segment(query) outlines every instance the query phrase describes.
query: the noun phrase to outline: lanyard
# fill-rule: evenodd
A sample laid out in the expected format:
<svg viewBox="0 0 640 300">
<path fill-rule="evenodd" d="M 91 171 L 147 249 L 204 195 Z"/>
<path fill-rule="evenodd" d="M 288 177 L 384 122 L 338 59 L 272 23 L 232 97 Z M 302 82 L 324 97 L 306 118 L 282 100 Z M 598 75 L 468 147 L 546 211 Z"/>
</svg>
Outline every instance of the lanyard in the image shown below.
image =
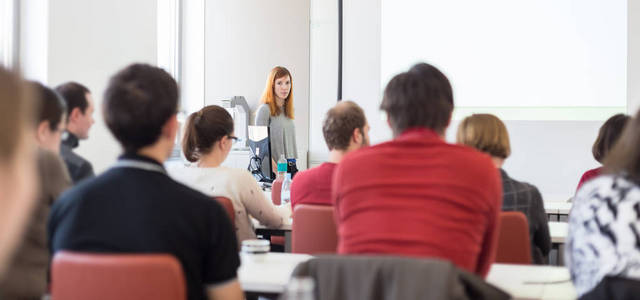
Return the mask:
<svg viewBox="0 0 640 300">
<path fill-rule="evenodd" d="M 166 175 L 167 173 L 165 169 L 161 166 L 153 163 L 135 160 L 121 159 L 123 160 L 118 160 L 112 168 L 132 168 L 161 173 Z"/>
</svg>

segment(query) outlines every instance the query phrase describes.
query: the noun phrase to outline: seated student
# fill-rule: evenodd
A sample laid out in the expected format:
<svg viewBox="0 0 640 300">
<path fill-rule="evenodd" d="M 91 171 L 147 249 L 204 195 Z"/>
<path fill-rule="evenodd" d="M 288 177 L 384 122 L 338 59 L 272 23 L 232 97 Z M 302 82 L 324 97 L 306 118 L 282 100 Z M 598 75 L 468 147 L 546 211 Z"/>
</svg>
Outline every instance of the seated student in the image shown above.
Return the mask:
<svg viewBox="0 0 640 300">
<path fill-rule="evenodd" d="M 291 197 L 292 211 L 298 203 L 300 204 L 333 205 L 331 196 L 333 173 L 337 165 L 346 154 L 369 145 L 369 126 L 363 111 L 357 104 L 351 101 L 341 101 L 327 112 L 323 125 L 323 133 L 325 141 L 330 151 L 328 161 L 314 168 L 300 172 L 297 175 L 291 186 Z"/>
<path fill-rule="evenodd" d="M 37 159 L 40 192 L 35 209 L 32 213 L 30 223 L 21 245 L 11 263 L 5 278 L 0 284 L 0 299 L 40 299 L 47 291 L 47 273 L 50 257 L 47 241 L 46 224 L 52 204 L 64 190 L 71 186 L 71 180 L 67 172 L 66 167 L 58 154 L 62 133 L 65 127 L 65 105 L 62 99 L 52 90 L 39 83 L 31 83 L 38 109 L 36 130 L 35 135 L 38 146 Z"/>
<path fill-rule="evenodd" d="M 602 163 L 605 156 L 614 145 L 630 118 L 630 116 L 623 114 L 616 114 L 608 119 L 600 128 L 598 136 L 592 147 L 592 153 L 597 162 Z M 582 176 L 576 189 L 578 189 L 586 182 L 600 175 L 602 167 L 598 167 L 585 172 Z"/>
<path fill-rule="evenodd" d="M 79 140 L 86 140 L 89 135 L 89 130 L 94 122 L 93 116 L 94 108 L 91 93 L 87 87 L 75 82 L 67 82 L 56 87 L 56 91 L 61 94 L 67 105 L 67 119 L 68 123 L 61 147 L 61 154 L 67 166 L 74 183 L 75 184 L 84 179 L 95 176 L 93 170 L 91 163 L 73 151 L 73 149 L 78 147 Z"/>
<path fill-rule="evenodd" d="M 256 181 L 248 171 L 220 166 L 228 155 L 234 142 L 237 138 L 233 136 L 234 128 L 233 119 L 224 108 L 214 105 L 210 105 L 190 115 L 186 123 L 184 135 L 182 141 L 183 152 L 187 160 L 195 163 L 195 166 L 178 167 L 169 170 L 170 175 L 178 181 L 207 195 L 226 197 L 230 199 L 235 211 L 235 232 L 239 243 L 244 240 L 256 238 L 255 230 L 249 216 L 255 218 L 265 225 L 271 228 L 279 228 L 290 215 L 289 209 L 278 210 L 264 194 Z"/>
<path fill-rule="evenodd" d="M 36 189 L 35 142 L 32 135 L 34 115 L 32 91 L 17 74 L 9 71 L 0 66 L 0 192 L 0 233 L 0 279 L 4 276 L 9 262 L 25 230 L 36 199 Z"/>
<path fill-rule="evenodd" d="M 631 285 L 637 288 L 640 281 L 640 213 L 640 143 L 640 110 L 620 135 L 619 140 L 609 152 L 604 160 L 603 175 L 584 184 L 576 194 L 569 220 L 569 229 L 565 251 L 565 259 L 578 295 L 582 297 L 593 292 L 597 294 L 599 289 L 607 289 L 607 283 L 622 282 L 635 282 Z"/>
<path fill-rule="evenodd" d="M 532 259 L 535 264 L 545 264 L 551 247 L 551 241 L 546 214 L 542 197 L 537 188 L 530 184 L 514 180 L 502 169 L 505 159 L 509 156 L 511 151 L 508 132 L 503 122 L 494 115 L 486 114 L 475 114 L 466 118 L 460 123 L 457 133 L 457 142 L 477 149 L 491 156 L 493 163 L 501 172 L 503 196 L 502 211 L 519 211 L 525 214 L 528 220 L 531 244 Z"/>
<path fill-rule="evenodd" d="M 502 197 L 499 173 L 488 156 L 468 147 L 446 143 L 443 138 L 453 110 L 453 99 L 451 86 L 447 78 L 436 68 L 427 64 L 418 64 L 406 72 L 396 75 L 385 88 L 381 109 L 385 111 L 394 136 L 394 140 L 359 150 L 345 156 L 335 171 L 333 191 L 339 239 L 338 252 L 344 254 L 369 253 L 441 258 L 451 261 L 459 267 L 486 277 L 495 256 L 499 219 Z"/>
<path fill-rule="evenodd" d="M 209 197 L 172 180 L 167 174 L 162 164 L 169 156 L 173 147 L 178 125 L 176 117 L 178 102 L 178 88 L 174 79 L 162 69 L 144 64 L 133 64 L 120 71 L 111 78 L 104 95 L 103 112 L 106 125 L 124 149 L 124 153 L 113 167 L 99 176 L 85 180 L 62 195 L 52 208 L 49 224 L 49 242 L 54 253 L 61 250 L 88 252 L 131 253 L 167 253 L 176 257 L 180 262 L 185 275 L 188 299 L 229 299 L 242 299 L 242 292 L 236 277 L 239 261 L 236 239 L 228 217 L 224 209 Z"/>
</svg>

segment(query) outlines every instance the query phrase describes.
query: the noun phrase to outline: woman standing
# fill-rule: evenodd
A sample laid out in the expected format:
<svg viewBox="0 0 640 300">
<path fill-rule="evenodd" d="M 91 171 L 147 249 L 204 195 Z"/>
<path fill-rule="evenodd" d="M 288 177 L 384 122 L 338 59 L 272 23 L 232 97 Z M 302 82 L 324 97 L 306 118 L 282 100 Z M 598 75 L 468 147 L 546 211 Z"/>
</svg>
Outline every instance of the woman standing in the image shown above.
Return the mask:
<svg viewBox="0 0 640 300">
<path fill-rule="evenodd" d="M 170 175 L 176 180 L 209 196 L 217 196 L 229 198 L 232 202 L 235 214 L 235 224 L 236 236 L 239 244 L 244 240 L 257 238 L 250 217 L 251 216 L 270 228 L 279 228 L 290 215 L 289 211 L 284 209 L 279 210 L 267 199 L 255 180 L 246 170 L 228 168 L 221 165 L 228 155 L 234 142 L 237 138 L 233 136 L 234 126 L 233 119 L 224 108 L 214 105 L 210 105 L 190 115 L 187 121 L 183 138 L 183 151 L 187 160 L 196 164 L 192 166 L 181 167 L 169 170 Z"/>
<path fill-rule="evenodd" d="M 282 154 L 287 159 L 297 159 L 297 149 L 295 132 L 293 99 L 292 86 L 292 78 L 290 73 L 285 67 L 277 66 L 271 70 L 261 100 L 261 105 L 257 108 L 255 125 L 260 126 L 270 126 L 270 132 L 272 171 L 275 171 L 276 162 Z M 263 163 L 263 174 L 268 171 Z"/>
</svg>

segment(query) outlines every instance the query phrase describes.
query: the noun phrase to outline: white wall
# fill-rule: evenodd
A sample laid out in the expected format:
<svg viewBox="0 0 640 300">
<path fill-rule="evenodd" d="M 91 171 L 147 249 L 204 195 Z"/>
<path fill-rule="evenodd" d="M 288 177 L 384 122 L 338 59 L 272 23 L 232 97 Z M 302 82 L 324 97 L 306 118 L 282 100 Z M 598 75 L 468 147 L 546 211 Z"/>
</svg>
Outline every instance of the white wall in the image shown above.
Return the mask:
<svg viewBox="0 0 640 300">
<path fill-rule="evenodd" d="M 309 15 L 310 6 L 309 1 L 289 0 L 274 0 L 270 1 L 254 0 L 229 1 L 224 0 L 205 1 L 205 104 L 220 104 L 220 100 L 234 96 L 244 96 L 253 111 L 257 107 L 270 70 L 277 65 L 285 66 L 292 73 L 295 116 L 296 135 L 299 158 L 299 164 L 303 169 L 306 165 L 309 142 Z"/>
<path fill-rule="evenodd" d="M 603 121 L 506 121 L 510 133 L 513 151 L 513 155 L 505 165 L 505 170 L 517 179 L 530 182 L 538 186 L 542 193 L 550 200 L 563 200 L 572 195 L 582 172 L 597 165 L 590 153 L 591 146 Z M 378 108 L 381 100 L 380 79 L 380 31 L 381 11 L 380 0 L 344 0 L 344 47 L 343 51 L 344 69 L 344 98 L 351 98 L 364 107 L 371 126 L 372 142 L 378 142 L 390 139 L 392 135 L 385 122 L 380 116 Z M 637 83 L 640 79 L 640 57 L 637 53 L 640 48 L 640 4 L 635 1 L 629 1 L 629 51 L 628 76 L 629 80 L 627 101 L 630 112 L 640 107 L 640 88 Z M 448 141 L 453 141 L 458 124 L 454 121 L 447 134 Z"/>
<path fill-rule="evenodd" d="M 78 153 L 91 161 L 96 172 L 101 172 L 110 166 L 121 152 L 119 145 L 111 135 L 103 122 L 101 108 L 102 96 L 108 80 L 116 71 L 133 62 L 156 63 L 156 0 L 111 0 L 107 1 L 95 0 L 49 0 L 48 9 L 42 6 L 37 10 L 21 9 L 28 16 L 45 9 L 46 13 L 38 16 L 47 20 L 46 37 L 31 37 L 31 24 L 36 24 L 41 27 L 37 19 L 30 17 L 24 20 L 22 31 L 23 41 L 21 59 L 27 77 L 33 75 L 52 86 L 71 80 L 84 84 L 92 91 L 96 107 L 95 117 L 96 122 L 91 130 L 89 139 L 80 143 Z M 43 58 L 41 49 L 37 50 L 30 47 L 47 41 Z M 36 6 L 46 4 L 47 1 L 30 0 Z M 46 77 L 38 75 L 44 70 Z M 29 51 L 38 53 L 31 55 Z"/>
</svg>

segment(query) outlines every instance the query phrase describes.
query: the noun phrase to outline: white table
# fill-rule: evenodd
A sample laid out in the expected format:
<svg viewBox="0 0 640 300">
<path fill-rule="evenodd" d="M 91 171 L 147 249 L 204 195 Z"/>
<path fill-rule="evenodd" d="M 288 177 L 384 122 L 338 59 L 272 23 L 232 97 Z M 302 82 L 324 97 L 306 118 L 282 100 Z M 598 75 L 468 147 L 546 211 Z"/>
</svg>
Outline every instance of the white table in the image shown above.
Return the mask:
<svg viewBox="0 0 640 300">
<path fill-rule="evenodd" d="M 493 264 L 486 281 L 502 289 L 510 294 L 516 299 L 576 299 L 576 294 L 567 269 L 563 267 L 544 266 L 522 265 Z M 245 292 L 277 294 L 283 292 L 295 267 L 300 263 L 309 260 L 313 256 L 302 254 L 280 253 L 267 253 L 262 261 L 252 261 L 246 256 L 241 254 L 241 265 L 238 272 L 238 276 L 242 287 Z"/>
<path fill-rule="evenodd" d="M 486 279 L 490 283 L 502 289 L 512 295 L 516 299 L 576 299 L 577 296 L 568 271 L 565 267 L 522 265 L 493 264 Z"/>
<path fill-rule="evenodd" d="M 302 254 L 280 253 L 269 252 L 265 256 L 263 261 L 253 261 L 248 257 L 241 253 L 241 265 L 238 271 L 238 277 L 242 287 L 245 292 L 263 293 L 279 293 L 283 292 L 290 277 L 297 264 L 309 260 L 313 256 Z"/>
<path fill-rule="evenodd" d="M 564 244 L 568 233 L 568 223 L 564 222 L 548 222 L 551 239 L 552 243 Z"/>
</svg>

